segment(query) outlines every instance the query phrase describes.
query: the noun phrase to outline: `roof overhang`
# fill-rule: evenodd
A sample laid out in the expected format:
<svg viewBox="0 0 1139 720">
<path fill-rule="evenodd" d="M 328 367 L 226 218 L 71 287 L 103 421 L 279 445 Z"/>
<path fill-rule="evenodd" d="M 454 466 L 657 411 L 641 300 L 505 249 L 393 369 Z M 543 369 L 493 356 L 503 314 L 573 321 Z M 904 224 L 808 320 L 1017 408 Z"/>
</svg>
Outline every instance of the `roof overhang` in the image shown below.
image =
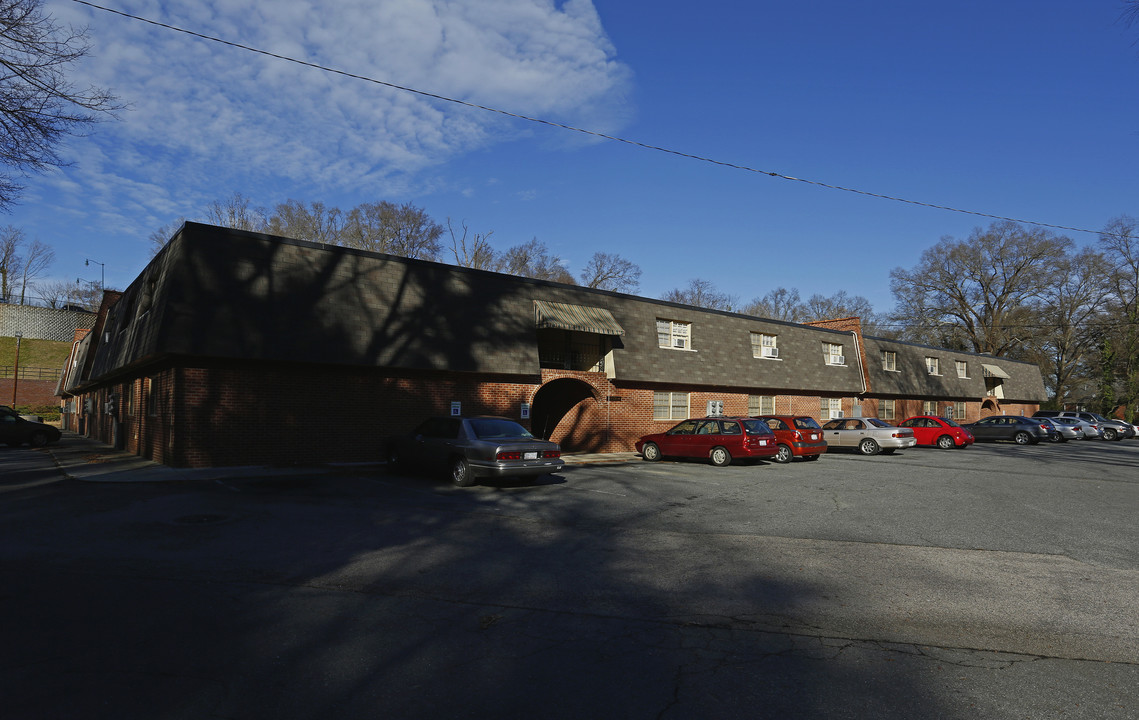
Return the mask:
<svg viewBox="0 0 1139 720">
<path fill-rule="evenodd" d="M 1010 379 L 1010 376 L 1002 369 L 1000 367 L 995 365 L 982 363 L 983 375 L 986 377 L 993 377 L 1006 379 Z"/>
</svg>

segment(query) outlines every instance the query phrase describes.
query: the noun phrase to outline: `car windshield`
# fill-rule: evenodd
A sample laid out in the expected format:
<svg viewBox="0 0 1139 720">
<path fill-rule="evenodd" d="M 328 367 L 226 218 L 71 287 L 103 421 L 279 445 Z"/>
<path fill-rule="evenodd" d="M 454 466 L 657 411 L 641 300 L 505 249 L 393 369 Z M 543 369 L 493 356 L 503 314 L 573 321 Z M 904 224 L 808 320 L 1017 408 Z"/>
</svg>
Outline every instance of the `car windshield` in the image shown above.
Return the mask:
<svg viewBox="0 0 1139 720">
<path fill-rule="evenodd" d="M 472 430 L 477 438 L 482 439 L 525 438 L 533 437 L 531 433 L 519 424 L 511 420 L 492 418 L 476 418 L 469 421 Z"/>
<path fill-rule="evenodd" d="M 886 428 L 893 427 L 889 424 L 877 418 L 865 418 L 865 421 L 871 425 L 882 428 Z"/>
<path fill-rule="evenodd" d="M 812 418 L 808 417 L 803 417 L 799 418 L 795 418 L 794 422 L 796 429 L 821 429 L 819 424 Z"/>
</svg>

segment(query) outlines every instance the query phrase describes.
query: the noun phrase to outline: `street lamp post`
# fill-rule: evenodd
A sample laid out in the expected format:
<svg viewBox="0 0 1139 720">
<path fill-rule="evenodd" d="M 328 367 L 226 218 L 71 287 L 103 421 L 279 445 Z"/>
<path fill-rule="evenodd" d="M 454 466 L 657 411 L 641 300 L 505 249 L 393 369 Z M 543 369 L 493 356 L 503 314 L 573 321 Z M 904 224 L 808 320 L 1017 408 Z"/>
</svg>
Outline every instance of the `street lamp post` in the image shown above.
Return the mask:
<svg viewBox="0 0 1139 720">
<path fill-rule="evenodd" d="M 101 291 L 105 289 L 105 267 L 103 263 L 85 258 L 85 267 L 86 267 L 93 263 L 99 265 L 101 269 L 101 274 L 100 289 Z"/>
<path fill-rule="evenodd" d="M 19 360 L 22 335 L 22 331 L 16 331 L 14 335 L 16 342 L 15 358 L 13 380 L 13 386 L 12 407 L 14 411 L 17 403 L 17 392 L 19 376 Z"/>
</svg>

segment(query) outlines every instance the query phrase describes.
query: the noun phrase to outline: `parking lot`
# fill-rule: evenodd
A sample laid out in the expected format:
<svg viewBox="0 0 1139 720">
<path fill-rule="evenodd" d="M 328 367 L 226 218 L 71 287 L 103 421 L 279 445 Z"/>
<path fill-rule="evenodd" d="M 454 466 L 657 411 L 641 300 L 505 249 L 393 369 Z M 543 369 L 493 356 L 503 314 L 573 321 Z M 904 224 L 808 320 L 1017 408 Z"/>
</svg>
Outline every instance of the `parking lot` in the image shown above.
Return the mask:
<svg viewBox="0 0 1139 720">
<path fill-rule="evenodd" d="M 241 473 L 169 483 L 99 483 L 60 479 L 50 454 L 28 450 L 0 450 L 0 555 L 10 577 L 0 597 L 5 618 L 18 618 L 1 649 L 6 717 L 304 718 L 319 717 L 754 717 L 1139 718 L 1139 529 L 1139 440 L 1030 446 L 992 444 L 951 451 L 917 448 L 879 457 L 830 453 L 816 463 L 713 466 L 698 462 L 571 462 L 563 473 L 534 482 L 494 481 L 462 490 L 434 478 L 387 473 L 383 467 L 336 468 L 306 473 Z"/>
</svg>

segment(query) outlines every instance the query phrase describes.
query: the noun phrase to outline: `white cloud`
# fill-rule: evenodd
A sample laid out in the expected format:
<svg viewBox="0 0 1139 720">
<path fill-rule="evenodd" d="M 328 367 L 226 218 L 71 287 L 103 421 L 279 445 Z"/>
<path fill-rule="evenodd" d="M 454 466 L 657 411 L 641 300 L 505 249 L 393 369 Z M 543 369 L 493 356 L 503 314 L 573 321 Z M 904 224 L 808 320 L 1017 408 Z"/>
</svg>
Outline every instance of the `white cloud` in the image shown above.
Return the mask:
<svg viewBox="0 0 1139 720">
<path fill-rule="evenodd" d="M 510 130 L 503 117 L 225 46 L 147 24 L 68 3 L 52 9 L 61 20 L 88 24 L 94 53 L 76 83 L 108 87 L 131 106 L 121 121 L 99 125 L 93 139 L 99 150 L 89 148 L 76 159 L 84 183 L 122 207 L 125 199 L 151 208 L 180 206 L 199 193 L 212 200 L 242 186 L 268 181 L 301 184 L 333 190 L 406 181 L 408 176 L 495 141 Z M 122 0 L 115 5 L 123 11 L 250 46 L 380 80 L 515 112 L 608 131 L 614 131 L 631 73 L 615 56 L 590 0 L 481 0 L 477 3 L 448 0 L 341 0 L 331 3 L 296 0 Z"/>
</svg>

